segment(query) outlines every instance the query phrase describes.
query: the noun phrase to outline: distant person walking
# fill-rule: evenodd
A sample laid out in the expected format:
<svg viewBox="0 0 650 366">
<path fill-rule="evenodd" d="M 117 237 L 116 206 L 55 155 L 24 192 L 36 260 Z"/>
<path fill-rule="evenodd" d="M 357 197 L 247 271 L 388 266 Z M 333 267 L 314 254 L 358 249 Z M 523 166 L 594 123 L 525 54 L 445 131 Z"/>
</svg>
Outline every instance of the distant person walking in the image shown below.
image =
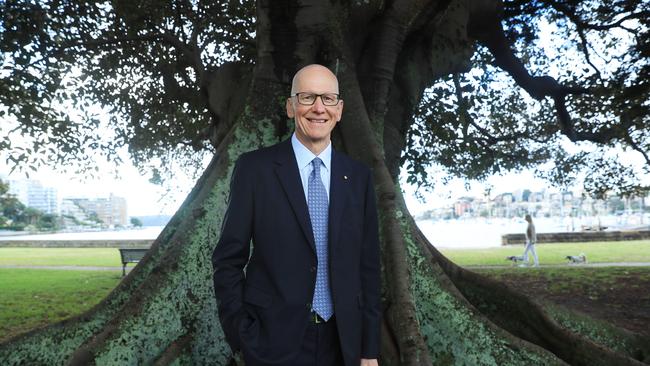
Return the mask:
<svg viewBox="0 0 650 366">
<path fill-rule="evenodd" d="M 534 267 L 539 267 L 539 260 L 535 248 L 535 244 L 537 240 L 535 227 L 533 223 L 532 217 L 528 214 L 524 217 L 528 224 L 526 231 L 526 243 L 525 250 L 523 256 L 523 262 L 525 263 L 520 266 L 525 266 L 529 264 L 529 256 L 528 258 L 529 251 L 532 255 L 534 260 Z"/>
</svg>

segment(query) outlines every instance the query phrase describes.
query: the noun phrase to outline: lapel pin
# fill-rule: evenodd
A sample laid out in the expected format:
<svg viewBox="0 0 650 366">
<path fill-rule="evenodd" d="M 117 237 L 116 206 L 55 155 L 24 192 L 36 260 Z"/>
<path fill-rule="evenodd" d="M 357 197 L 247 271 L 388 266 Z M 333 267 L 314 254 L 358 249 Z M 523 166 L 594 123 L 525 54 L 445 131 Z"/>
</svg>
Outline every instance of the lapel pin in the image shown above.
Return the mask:
<svg viewBox="0 0 650 366">
<path fill-rule="evenodd" d="M 349 176 L 345 175 L 343 176 L 344 180 L 347 180 L 349 178 L 347 177 Z"/>
</svg>

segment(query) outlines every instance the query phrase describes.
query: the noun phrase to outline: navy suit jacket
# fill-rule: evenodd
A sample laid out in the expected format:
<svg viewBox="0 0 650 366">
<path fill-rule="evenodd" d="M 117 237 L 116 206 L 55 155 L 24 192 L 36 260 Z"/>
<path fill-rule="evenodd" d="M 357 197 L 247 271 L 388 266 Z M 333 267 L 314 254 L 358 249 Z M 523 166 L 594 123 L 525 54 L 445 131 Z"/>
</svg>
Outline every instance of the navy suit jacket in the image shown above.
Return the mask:
<svg viewBox="0 0 650 366">
<path fill-rule="evenodd" d="M 291 142 L 288 140 L 273 146 L 243 154 L 238 160 L 233 171 L 229 203 L 222 227 L 221 237 L 212 256 L 214 288 L 218 305 L 220 321 L 228 342 L 233 350 L 243 349 L 245 354 L 263 364 L 287 365 L 298 352 L 308 325 L 316 278 L 317 257 L 307 204 Z M 377 358 L 379 353 L 380 315 L 380 265 L 377 216 L 374 190 L 370 169 L 339 152 L 332 150 L 329 216 L 329 239 L 330 279 L 335 317 L 345 364 L 357 366 L 360 358 Z"/>
</svg>

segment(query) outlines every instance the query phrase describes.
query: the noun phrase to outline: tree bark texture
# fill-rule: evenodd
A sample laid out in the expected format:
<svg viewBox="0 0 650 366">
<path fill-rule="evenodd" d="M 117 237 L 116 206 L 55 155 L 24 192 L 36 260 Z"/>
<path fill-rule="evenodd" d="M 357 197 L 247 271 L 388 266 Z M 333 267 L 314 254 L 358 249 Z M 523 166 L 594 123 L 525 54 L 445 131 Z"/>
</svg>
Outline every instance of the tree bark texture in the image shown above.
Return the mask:
<svg viewBox="0 0 650 366">
<path fill-rule="evenodd" d="M 227 66 L 203 87 L 210 113 L 219 121 L 210 137 L 217 150 L 210 165 L 146 256 L 106 299 L 85 314 L 39 330 L 32 331 L 0 345 L 0 364 L 72 365 L 179 364 L 229 365 L 235 362 L 220 328 L 212 286 L 211 254 L 217 242 L 229 192 L 230 175 L 239 154 L 289 138 L 294 125 L 283 112 L 292 76 L 299 67 L 312 63 L 325 64 L 337 73 L 344 101 L 344 115 L 333 136 L 334 147 L 369 165 L 374 172 L 381 231 L 383 296 L 382 365 L 550 365 L 557 364 L 590 365 L 635 365 L 650 360 L 648 342 L 619 334 L 604 334 L 596 323 L 575 327 L 568 318 L 547 315 L 540 306 L 500 284 L 458 267 L 438 252 L 421 234 L 407 210 L 398 184 L 399 160 L 411 118 L 425 88 L 437 77 L 465 69 L 474 49 L 467 33 L 471 1 L 369 1 L 348 5 L 318 1 L 259 0 L 257 18 L 257 65 L 242 79 L 243 68 Z M 234 88 L 229 96 L 224 87 Z"/>
</svg>

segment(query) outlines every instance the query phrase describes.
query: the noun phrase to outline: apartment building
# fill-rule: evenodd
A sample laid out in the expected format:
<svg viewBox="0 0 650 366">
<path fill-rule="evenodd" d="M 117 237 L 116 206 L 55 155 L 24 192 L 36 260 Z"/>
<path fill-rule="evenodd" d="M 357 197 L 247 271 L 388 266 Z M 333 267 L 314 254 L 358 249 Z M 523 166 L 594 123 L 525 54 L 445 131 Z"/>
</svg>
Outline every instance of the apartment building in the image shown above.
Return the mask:
<svg viewBox="0 0 650 366">
<path fill-rule="evenodd" d="M 8 180 L 9 186 L 9 193 L 15 195 L 18 200 L 26 206 L 36 209 L 48 214 L 60 215 L 60 202 L 57 189 L 43 185 L 39 180 L 25 179 L 13 180 Z"/>
</svg>

